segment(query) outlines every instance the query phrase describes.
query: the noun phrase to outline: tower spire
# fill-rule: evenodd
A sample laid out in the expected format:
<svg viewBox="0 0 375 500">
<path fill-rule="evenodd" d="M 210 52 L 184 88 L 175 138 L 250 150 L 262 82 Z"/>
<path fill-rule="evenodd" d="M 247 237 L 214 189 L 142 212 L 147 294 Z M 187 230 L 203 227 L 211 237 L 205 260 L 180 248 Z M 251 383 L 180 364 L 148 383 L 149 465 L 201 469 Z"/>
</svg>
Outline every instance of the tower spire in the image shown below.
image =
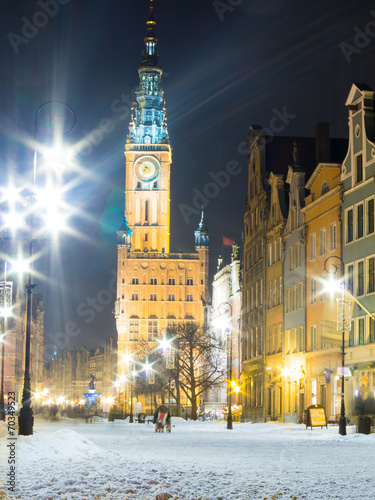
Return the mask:
<svg viewBox="0 0 375 500">
<path fill-rule="evenodd" d="M 156 24 L 153 16 L 154 4 L 154 0 L 150 0 L 150 11 L 147 23 L 147 33 L 144 39 L 145 43 L 145 47 L 142 56 L 142 62 L 138 70 L 140 81 L 139 86 L 136 92 L 136 101 L 132 109 L 127 140 L 128 144 L 135 143 L 147 145 L 148 144 L 169 144 L 169 139 L 166 112 L 161 80 L 162 74 L 162 69 L 158 63 L 157 38 L 153 31 Z"/>
<path fill-rule="evenodd" d="M 157 38 L 153 31 L 156 24 L 153 14 L 154 8 L 154 0 L 150 0 L 150 10 L 149 17 L 147 21 L 147 33 L 144 39 L 146 45 L 145 49 L 143 53 L 142 66 L 158 67 L 158 54 L 156 45 L 157 43 Z"/>
</svg>

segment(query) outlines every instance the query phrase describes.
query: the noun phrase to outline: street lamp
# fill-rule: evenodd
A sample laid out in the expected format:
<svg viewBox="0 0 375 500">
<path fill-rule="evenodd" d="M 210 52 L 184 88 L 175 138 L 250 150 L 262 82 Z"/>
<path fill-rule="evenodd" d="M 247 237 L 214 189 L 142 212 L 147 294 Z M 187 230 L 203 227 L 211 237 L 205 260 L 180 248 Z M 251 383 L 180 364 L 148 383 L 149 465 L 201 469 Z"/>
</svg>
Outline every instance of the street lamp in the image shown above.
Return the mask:
<svg viewBox="0 0 375 500">
<path fill-rule="evenodd" d="M 26 335 L 25 358 L 25 362 L 24 383 L 22 397 L 22 407 L 19 412 L 19 424 L 18 435 L 33 435 L 33 411 L 31 407 L 31 390 L 30 367 L 31 319 L 32 321 L 32 294 L 33 288 L 37 285 L 32 283 L 32 271 L 30 267 L 28 273 L 26 286 Z M 53 104 L 62 104 L 72 114 L 73 120 L 72 125 L 66 130 L 60 130 L 61 134 L 64 135 L 72 131 L 76 122 L 76 118 L 74 112 L 70 106 L 65 103 L 58 101 L 49 101 L 41 105 L 36 112 L 34 126 L 34 152 L 33 175 L 33 181 L 31 194 L 29 198 L 31 211 L 29 215 L 29 230 L 28 253 L 30 261 L 33 256 L 33 237 L 34 239 L 33 215 L 32 211 L 34 207 L 35 196 L 36 192 L 36 176 L 38 153 L 37 154 L 36 140 L 38 129 L 38 123 L 39 113 L 47 106 Z M 56 119 L 61 117 L 55 116 L 51 122 Z"/>
<path fill-rule="evenodd" d="M 345 371 L 344 369 L 345 365 L 345 331 L 350 331 L 351 327 L 351 301 L 345 300 L 345 283 L 344 262 L 339 256 L 332 256 L 327 258 L 324 264 L 324 269 L 327 274 L 329 274 L 332 279 L 336 279 L 338 271 L 340 274 L 342 279 L 340 283 L 341 293 L 341 298 L 337 300 L 337 330 L 342 332 L 342 349 L 341 354 L 342 358 L 341 377 L 341 407 L 339 421 L 339 435 L 346 435 L 346 425 L 345 408 L 344 393 Z M 336 260 L 333 262 L 329 262 L 334 259 Z"/>
<path fill-rule="evenodd" d="M 230 317 L 227 326 L 225 330 L 226 336 L 227 350 L 227 371 L 229 371 L 229 382 L 227 382 L 227 403 L 228 407 L 227 426 L 228 431 L 233 429 L 232 405 L 231 401 L 232 387 L 232 328 L 230 322 L 232 318 L 232 307 L 231 303 L 227 302 L 223 302 L 218 305 L 217 310 L 221 316 L 220 309 L 221 308 L 228 306 L 225 311 L 226 314 L 230 308 Z M 229 347 L 228 344 L 228 336 L 229 338 Z M 229 364 L 228 362 L 229 357 Z"/>
<path fill-rule="evenodd" d="M 7 262 L 5 260 L 4 269 L 4 281 L 0 283 L 0 302 L 2 307 L 1 311 L 1 315 L 3 319 L 2 324 L 2 351 L 1 374 L 1 384 L 0 407 L 0 420 L 5 421 L 4 391 L 4 378 L 5 370 L 4 372 L 5 360 L 5 342 L 7 330 L 7 319 L 11 312 L 12 302 L 12 289 L 13 283 L 6 281 Z"/>
</svg>

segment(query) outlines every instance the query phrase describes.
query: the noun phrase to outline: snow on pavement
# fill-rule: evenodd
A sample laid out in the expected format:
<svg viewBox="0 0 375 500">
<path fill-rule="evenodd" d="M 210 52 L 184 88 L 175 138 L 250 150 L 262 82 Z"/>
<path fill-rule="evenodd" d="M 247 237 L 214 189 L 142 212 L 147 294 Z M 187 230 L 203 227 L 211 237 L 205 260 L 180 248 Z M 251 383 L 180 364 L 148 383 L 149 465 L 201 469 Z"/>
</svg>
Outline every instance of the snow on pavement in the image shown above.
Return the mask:
<svg viewBox="0 0 375 500">
<path fill-rule="evenodd" d="M 174 419 L 171 434 L 155 433 L 153 425 L 131 424 L 122 421 L 108 422 L 101 419 L 88 424 L 80 420 L 62 419 L 56 423 L 36 419 L 33 436 L 19 436 L 16 443 L 16 493 L 7 493 L 6 474 L 9 470 L 5 432 L 0 433 L 0 499 L 43 500 L 99 499 L 114 500 L 245 500 L 308 499 L 373 500 L 375 496 L 373 467 L 375 456 L 375 435 L 366 436 L 354 433 L 354 428 L 348 428 L 348 436 L 339 436 L 337 426 L 322 429 L 306 430 L 305 426 L 292 424 L 234 424 L 231 432 L 223 422 L 186 422 L 181 419 Z"/>
</svg>

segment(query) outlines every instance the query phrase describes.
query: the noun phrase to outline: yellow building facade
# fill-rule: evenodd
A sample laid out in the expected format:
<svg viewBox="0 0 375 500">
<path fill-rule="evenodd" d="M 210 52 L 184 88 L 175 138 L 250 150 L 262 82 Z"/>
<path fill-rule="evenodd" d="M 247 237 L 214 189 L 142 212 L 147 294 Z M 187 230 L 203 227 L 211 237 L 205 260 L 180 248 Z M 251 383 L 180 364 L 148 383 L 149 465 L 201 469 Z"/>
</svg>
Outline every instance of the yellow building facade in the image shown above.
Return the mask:
<svg viewBox="0 0 375 500">
<path fill-rule="evenodd" d="M 305 198 L 305 206 L 302 210 L 306 218 L 306 356 L 306 399 L 307 407 L 312 404 L 322 404 L 326 409 L 327 417 L 334 420 L 340 413 L 341 381 L 337 376 L 337 368 L 341 366 L 341 332 L 337 332 L 337 310 L 336 297 L 329 292 L 326 282 L 330 277 L 334 278 L 335 268 L 340 273 L 340 262 L 336 257 L 341 257 L 342 219 L 342 199 L 341 168 L 340 164 L 324 163 L 319 163 L 305 187 L 310 190 L 310 194 Z"/>
</svg>

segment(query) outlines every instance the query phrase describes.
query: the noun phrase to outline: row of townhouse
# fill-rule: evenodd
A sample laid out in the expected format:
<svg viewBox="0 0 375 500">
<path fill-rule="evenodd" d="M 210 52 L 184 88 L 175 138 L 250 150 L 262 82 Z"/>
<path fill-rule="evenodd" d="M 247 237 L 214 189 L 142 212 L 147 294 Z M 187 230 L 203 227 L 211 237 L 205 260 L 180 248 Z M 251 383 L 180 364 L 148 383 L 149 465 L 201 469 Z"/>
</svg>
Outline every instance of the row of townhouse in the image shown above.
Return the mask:
<svg viewBox="0 0 375 500">
<path fill-rule="evenodd" d="M 102 397 L 114 396 L 115 392 L 114 383 L 117 366 L 117 343 L 111 336 L 106 340 L 103 348 L 99 348 L 90 351 L 84 347 L 78 350 L 74 349 L 65 349 L 60 352 L 55 354 L 50 362 L 45 365 L 46 373 L 46 385 L 49 390 L 47 398 L 57 399 L 62 398 L 69 402 L 73 401 L 75 404 L 82 400 L 84 394 L 88 392 L 88 385 L 92 375 L 96 378 L 96 382 L 95 386 L 96 392 L 102 394 Z"/>
<path fill-rule="evenodd" d="M 351 326 L 345 337 L 345 363 L 350 369 L 346 382 L 345 402 L 349 418 L 353 418 L 357 398 L 373 396 L 375 388 L 375 349 L 374 316 L 375 309 L 374 254 L 375 139 L 373 91 L 363 84 L 353 84 L 346 103 L 349 114 L 349 141 L 329 138 L 329 123 L 317 124 L 315 138 L 279 137 L 269 138 L 261 127 L 251 125 L 248 137 L 249 160 L 247 201 L 245 206 L 244 225 L 242 316 L 242 357 L 243 419 L 254 421 L 276 420 L 298 422 L 309 405 L 319 403 L 325 406 L 328 418 L 336 419 L 340 412 L 342 332 L 337 330 L 337 295 L 327 291 L 326 282 L 329 278 L 345 279 L 346 297 L 350 302 L 352 315 Z"/>
</svg>

